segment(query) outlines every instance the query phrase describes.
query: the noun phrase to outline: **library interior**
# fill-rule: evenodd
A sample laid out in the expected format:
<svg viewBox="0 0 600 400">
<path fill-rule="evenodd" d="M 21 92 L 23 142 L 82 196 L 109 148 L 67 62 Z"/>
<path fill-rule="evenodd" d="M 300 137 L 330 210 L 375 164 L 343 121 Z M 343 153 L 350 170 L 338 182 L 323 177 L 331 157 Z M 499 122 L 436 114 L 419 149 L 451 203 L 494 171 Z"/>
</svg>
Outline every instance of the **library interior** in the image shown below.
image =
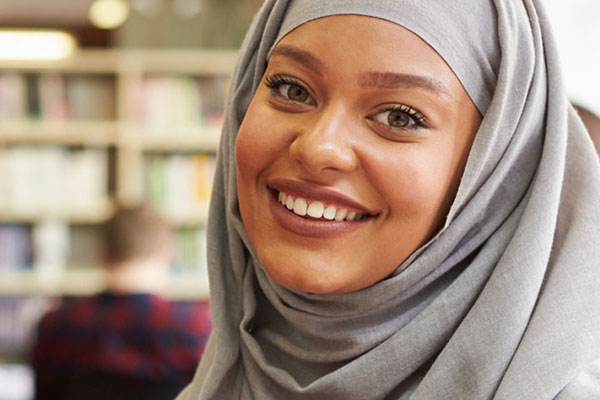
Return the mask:
<svg viewBox="0 0 600 400">
<path fill-rule="evenodd" d="M 103 226 L 120 206 L 131 207 L 144 203 L 152 206 L 174 229 L 173 259 L 166 285 L 166 298 L 179 303 L 207 303 L 209 290 L 205 252 L 207 214 L 229 76 L 235 65 L 237 52 L 261 0 L 0 0 L 0 399 L 18 400 L 33 399 L 35 374 L 31 365 L 32 349 L 41 316 L 65 298 L 92 295 L 105 291 L 108 278 L 101 267 Z M 555 22 L 556 35 L 563 54 L 572 101 L 595 114 L 600 114 L 600 81 L 596 75 L 600 62 L 600 30 L 595 22 L 600 14 L 600 6 L 596 0 L 567 2 L 548 0 L 548 10 Z"/>
<path fill-rule="evenodd" d="M 174 229 L 174 256 L 166 287 L 166 297 L 177 302 L 207 302 L 208 288 L 205 255 L 205 227 L 213 171 L 228 80 L 244 35 L 261 0 L 52 0 L 0 0 L 0 399 L 33 399 L 32 349 L 40 317 L 63 298 L 93 295 L 105 290 L 107 282 L 102 267 L 102 226 L 119 206 L 131 207 L 148 202 Z"/>
</svg>

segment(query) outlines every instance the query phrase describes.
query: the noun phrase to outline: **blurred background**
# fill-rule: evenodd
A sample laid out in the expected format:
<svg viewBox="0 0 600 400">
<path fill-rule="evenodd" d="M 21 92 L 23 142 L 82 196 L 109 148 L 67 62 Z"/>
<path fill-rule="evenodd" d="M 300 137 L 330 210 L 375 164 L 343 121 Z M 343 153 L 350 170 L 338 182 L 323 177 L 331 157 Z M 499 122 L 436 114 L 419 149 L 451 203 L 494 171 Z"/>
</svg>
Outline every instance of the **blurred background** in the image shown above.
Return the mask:
<svg viewBox="0 0 600 400">
<path fill-rule="evenodd" d="M 208 298 L 205 256 L 205 225 L 226 90 L 239 46 L 261 0 L 0 0 L 0 400 L 32 398 L 33 390 L 29 354 L 35 325 L 41 314 L 61 297 L 96 293 L 104 287 L 104 277 L 99 267 L 99 226 L 113 213 L 116 204 L 152 203 L 177 229 L 175 259 L 167 293 L 173 300 L 196 301 Z M 568 91 L 572 101 L 600 114 L 600 3 L 596 0 L 544 0 L 559 43 Z"/>
<path fill-rule="evenodd" d="M 36 325 L 43 312 L 55 306 L 60 298 L 94 294 L 104 289 L 106 276 L 101 268 L 101 225 L 114 211 L 117 204 L 132 205 L 143 201 L 151 203 L 176 229 L 175 258 L 167 288 L 167 297 L 180 302 L 200 301 L 208 299 L 205 253 L 205 223 L 227 86 L 239 46 L 261 0 L 0 0 L 0 400 L 33 398 L 33 372 L 29 366 Z"/>
<path fill-rule="evenodd" d="M 565 81 L 571 100 L 596 114 L 600 116 L 600 23 L 600 1 L 594 0 L 575 0 L 566 2 L 561 0 L 543 0 L 542 2 L 545 6 L 552 23 L 561 56 Z"/>
</svg>

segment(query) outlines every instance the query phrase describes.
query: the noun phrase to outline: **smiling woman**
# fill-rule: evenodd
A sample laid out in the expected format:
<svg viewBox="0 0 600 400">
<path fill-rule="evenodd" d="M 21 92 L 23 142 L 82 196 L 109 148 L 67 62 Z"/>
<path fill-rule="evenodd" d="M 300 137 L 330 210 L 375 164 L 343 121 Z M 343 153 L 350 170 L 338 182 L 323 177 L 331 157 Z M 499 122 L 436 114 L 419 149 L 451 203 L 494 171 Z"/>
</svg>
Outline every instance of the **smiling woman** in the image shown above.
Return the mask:
<svg viewBox="0 0 600 400">
<path fill-rule="evenodd" d="M 313 293 L 342 293 L 364 288 L 388 276 L 412 253 L 432 237 L 442 226 L 456 192 L 470 146 L 481 118 L 477 109 L 448 65 L 427 43 L 407 29 L 382 19 L 352 15 L 338 15 L 307 22 L 284 37 L 273 50 L 262 83 L 258 88 L 238 132 L 236 147 L 239 204 L 244 224 L 263 267 L 269 276 L 281 285 Z"/>
<path fill-rule="evenodd" d="M 415 0 L 302 0 L 266 0 L 246 38 L 230 92 L 209 221 L 209 261 L 214 329 L 195 378 L 178 399 L 569 399 L 600 394 L 592 369 L 600 358 L 600 266 L 600 209 L 600 167 L 588 136 L 565 96 L 557 56 L 544 12 L 537 0 L 479 0 L 426 2 Z"/>
</svg>

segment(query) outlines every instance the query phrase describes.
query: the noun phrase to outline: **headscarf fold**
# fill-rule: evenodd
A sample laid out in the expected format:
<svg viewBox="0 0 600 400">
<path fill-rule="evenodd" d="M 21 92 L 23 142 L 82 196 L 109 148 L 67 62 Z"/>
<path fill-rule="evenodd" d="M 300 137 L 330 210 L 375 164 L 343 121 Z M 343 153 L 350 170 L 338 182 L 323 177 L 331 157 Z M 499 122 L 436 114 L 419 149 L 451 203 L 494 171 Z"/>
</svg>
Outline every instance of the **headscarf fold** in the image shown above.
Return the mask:
<svg viewBox="0 0 600 400">
<path fill-rule="evenodd" d="M 208 259 L 214 329 L 193 382 L 180 394 L 179 399 L 438 399 L 556 399 L 580 371 L 600 356 L 600 167 L 590 138 L 567 100 L 548 20 L 538 0 L 443 0 L 433 1 L 405 0 L 267 0 L 256 16 L 243 44 L 228 98 L 208 225 Z M 280 38 L 308 20 L 339 14 L 357 14 L 382 18 L 404 26 L 430 44 L 450 66 L 483 116 L 458 191 L 442 231 L 407 259 L 391 276 L 363 290 L 344 294 L 310 294 L 280 286 L 265 274 L 244 228 L 238 206 L 234 150 L 236 134 L 264 72 L 270 51 Z"/>
</svg>

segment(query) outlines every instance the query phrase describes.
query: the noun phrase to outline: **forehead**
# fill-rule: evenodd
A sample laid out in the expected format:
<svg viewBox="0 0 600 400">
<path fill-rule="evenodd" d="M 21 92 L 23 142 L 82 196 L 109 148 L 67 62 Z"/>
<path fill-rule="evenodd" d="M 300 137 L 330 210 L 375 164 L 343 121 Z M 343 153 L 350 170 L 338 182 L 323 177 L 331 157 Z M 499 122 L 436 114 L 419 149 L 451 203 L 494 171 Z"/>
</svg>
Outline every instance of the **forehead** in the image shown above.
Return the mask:
<svg viewBox="0 0 600 400">
<path fill-rule="evenodd" d="M 393 84 L 397 73 L 419 76 L 430 82 L 441 82 L 450 89 L 460 85 L 453 72 L 439 54 L 421 38 L 409 30 L 395 23 L 374 17 L 358 15 L 334 15 L 320 18 L 306 22 L 290 32 L 277 43 L 271 54 L 271 59 L 286 58 L 320 74 L 356 74 L 359 82 L 364 84 L 377 81 L 379 85 Z"/>
</svg>

